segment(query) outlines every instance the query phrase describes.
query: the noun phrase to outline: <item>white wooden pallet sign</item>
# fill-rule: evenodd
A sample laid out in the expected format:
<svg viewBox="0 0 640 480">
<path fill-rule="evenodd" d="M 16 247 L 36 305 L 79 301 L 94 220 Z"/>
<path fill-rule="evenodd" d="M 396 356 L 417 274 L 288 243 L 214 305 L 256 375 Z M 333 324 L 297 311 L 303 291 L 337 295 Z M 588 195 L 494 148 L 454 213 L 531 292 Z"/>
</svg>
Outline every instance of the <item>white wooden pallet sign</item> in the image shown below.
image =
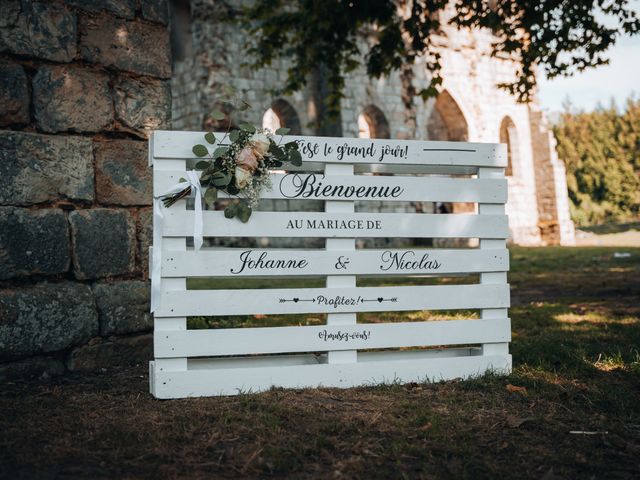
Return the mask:
<svg viewBox="0 0 640 480">
<path fill-rule="evenodd" d="M 159 282 L 160 306 L 155 312 L 154 359 L 150 364 L 150 391 L 157 399 L 259 392 L 273 387 L 348 387 L 389 382 L 435 381 L 471 377 L 490 371 L 505 373 L 511 371 L 510 338 L 508 268 L 505 166 L 507 162 L 505 145 L 493 144 L 306 137 L 285 137 L 285 141 L 298 141 L 304 164 L 295 171 L 273 174 L 273 187 L 262 196 L 267 199 L 289 199 L 290 212 L 254 212 L 248 223 L 225 219 L 220 211 L 204 211 L 204 236 L 243 237 L 325 238 L 325 249 L 261 248 L 220 248 L 195 251 L 187 246 L 187 238 L 193 234 L 193 212 L 182 199 L 166 211 L 162 232 L 161 275 Z M 149 158 L 153 167 L 154 195 L 159 195 L 185 175 L 193 144 L 200 143 L 204 132 L 155 131 L 150 139 Z M 259 314 L 327 314 L 327 325 L 187 330 L 188 316 L 254 315 Z M 355 213 L 355 202 L 471 202 L 477 204 L 476 213 L 455 214 L 379 213 Z M 479 309 L 480 319 L 411 322 L 357 323 L 357 314 L 366 312 Z M 480 239 L 479 248 L 356 249 L 355 238 L 387 238 L 391 237 Z M 357 277 L 450 276 L 478 273 L 480 282 L 458 285 L 356 287 Z M 319 277 L 326 277 L 325 288 L 225 289 L 225 278 Z M 187 290 L 186 279 L 192 277 L 220 278 L 219 290 Z M 324 200 L 324 213 L 297 211 L 303 200 Z M 370 172 L 383 172 L 395 175 L 366 175 Z M 459 173 L 475 175 L 460 179 Z"/>
</svg>

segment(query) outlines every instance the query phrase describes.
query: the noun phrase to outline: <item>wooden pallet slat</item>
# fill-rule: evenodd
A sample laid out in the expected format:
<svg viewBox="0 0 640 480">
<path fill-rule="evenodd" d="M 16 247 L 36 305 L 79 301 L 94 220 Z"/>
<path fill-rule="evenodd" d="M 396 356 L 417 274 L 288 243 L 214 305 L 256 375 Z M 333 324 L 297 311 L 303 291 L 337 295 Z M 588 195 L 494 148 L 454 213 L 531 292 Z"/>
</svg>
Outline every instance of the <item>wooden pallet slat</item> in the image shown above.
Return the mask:
<svg viewBox="0 0 640 480">
<path fill-rule="evenodd" d="M 267 199 L 312 200 L 413 202 L 418 201 L 505 203 L 507 196 L 507 182 L 504 178 L 488 179 L 466 178 L 390 176 L 350 175 L 328 175 L 320 173 L 272 173 L 272 188 L 263 190 L 261 198 Z M 159 171 L 154 177 L 154 188 L 158 191 L 166 191 L 175 184 L 184 176 L 184 172 L 177 171 L 167 172 Z M 220 191 L 219 198 L 232 198 Z"/>
<path fill-rule="evenodd" d="M 366 139 L 299 136 L 283 136 L 282 143 L 297 141 L 304 161 L 323 163 L 404 165 L 422 165 L 507 167 L 507 152 L 497 144 L 485 143 L 468 143 L 441 141 L 417 141 L 374 139 Z M 153 142 L 154 160 L 175 159 L 195 159 L 192 149 L 193 145 L 203 142 L 203 132 L 168 131 L 156 131 L 151 140 Z M 221 140 L 225 132 L 215 132 L 216 137 Z"/>
<path fill-rule="evenodd" d="M 484 285 L 447 285 L 425 286 L 375 287 L 349 287 L 282 289 L 191 290 L 183 291 L 168 291 L 163 294 L 161 308 L 155 312 L 156 317 L 171 316 L 204 316 L 274 314 L 333 313 L 464 309 L 503 308 L 509 307 L 509 289 L 507 284 L 488 284 Z"/>
<path fill-rule="evenodd" d="M 274 327 L 191 330 L 175 332 L 163 332 L 155 337 L 155 350 L 157 358 L 188 356 L 212 356 L 266 354 L 294 352 L 317 352 L 331 350 L 381 349 L 390 348 L 508 342 L 511 336 L 509 319 L 472 319 L 458 320 L 372 324 Z"/>
<path fill-rule="evenodd" d="M 247 249 L 225 248 L 216 250 L 184 251 L 167 251 L 162 259 L 162 276 L 166 278 L 177 277 L 254 277 L 274 276 L 363 275 L 390 276 L 395 275 L 438 275 L 504 271 L 508 269 L 508 251 L 504 249 L 488 252 L 475 249 L 363 249 L 350 252 L 347 262 L 344 253 L 322 250 L 278 249 Z"/>
<path fill-rule="evenodd" d="M 204 221 L 204 236 L 229 237 L 261 237 L 300 238 L 309 237 L 332 238 L 384 238 L 388 237 L 409 238 L 492 238 L 505 239 L 508 235 L 508 220 L 505 214 L 493 215 L 457 214 L 361 213 L 303 212 L 253 212 L 250 223 L 229 222 L 222 211 L 204 211 L 203 215 Z M 193 211 L 180 212 L 169 209 L 165 212 L 164 237 L 184 237 L 193 235 Z"/>
</svg>

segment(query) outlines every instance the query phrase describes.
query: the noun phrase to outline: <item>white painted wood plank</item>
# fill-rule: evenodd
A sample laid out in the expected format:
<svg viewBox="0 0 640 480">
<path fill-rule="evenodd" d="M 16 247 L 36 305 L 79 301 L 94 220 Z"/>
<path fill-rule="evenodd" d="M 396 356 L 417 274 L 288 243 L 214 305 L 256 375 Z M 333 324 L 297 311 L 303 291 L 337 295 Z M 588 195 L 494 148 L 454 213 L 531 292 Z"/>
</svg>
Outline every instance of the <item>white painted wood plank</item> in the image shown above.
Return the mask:
<svg viewBox="0 0 640 480">
<path fill-rule="evenodd" d="M 507 179 L 487 179 L 465 178 L 350 175 L 331 175 L 300 173 L 287 174 L 272 174 L 272 188 L 263 190 L 261 197 L 267 199 L 291 199 L 302 200 L 307 199 L 324 200 L 363 201 L 367 200 L 380 201 L 425 201 L 505 203 L 507 198 Z M 158 171 L 154 176 L 154 189 L 159 192 L 164 192 L 185 177 L 185 173 L 180 171 L 168 172 Z M 228 198 L 232 197 L 219 191 L 218 198 Z"/>
<path fill-rule="evenodd" d="M 361 249 L 347 253 L 340 251 L 281 249 L 246 249 L 227 248 L 216 250 L 185 251 L 187 252 L 169 251 L 164 254 L 162 261 L 162 277 L 244 277 L 285 276 L 340 275 L 441 275 L 450 274 L 506 271 L 509 267 L 509 255 L 506 249 L 489 251 L 477 249 L 400 249 L 378 250 Z"/>
<path fill-rule="evenodd" d="M 484 319 L 480 320 L 460 320 L 425 322 L 414 322 L 313 326 L 275 327 L 190 330 L 179 332 L 158 332 L 154 340 L 154 350 L 156 358 L 174 357 L 215 356 L 282 353 L 289 352 L 317 352 L 335 350 L 347 350 L 458 345 L 481 343 L 508 342 L 511 336 L 509 319 Z"/>
<path fill-rule="evenodd" d="M 283 142 L 297 141 L 304 161 L 327 163 L 358 163 L 414 165 L 425 164 L 461 166 L 507 166 L 506 150 L 500 144 L 484 143 L 425 141 L 414 141 L 383 139 L 337 138 L 327 137 L 285 136 Z M 203 136 L 205 132 L 163 131 L 155 131 L 153 136 L 154 159 L 186 159 L 195 158 L 192 149 L 193 145 L 204 142 Z M 224 133 L 216 133 L 216 137 L 221 139 Z"/>
<path fill-rule="evenodd" d="M 263 237 L 287 237 L 364 238 L 406 237 L 417 238 L 508 238 L 508 221 L 506 215 L 442 214 L 406 214 L 384 213 L 375 214 L 361 213 L 350 214 L 345 213 L 297 212 L 292 213 L 272 212 L 254 212 L 246 224 L 234 219 L 225 219 L 222 211 L 204 211 L 203 215 L 204 219 L 204 235 L 222 237 L 256 236 Z M 169 237 L 191 236 L 193 232 L 193 211 L 182 212 L 170 208 L 165 211 L 164 236 Z"/>
<path fill-rule="evenodd" d="M 176 398 L 219 395 L 232 395 L 243 393 L 264 391 L 274 386 L 287 388 L 324 387 L 350 388 L 356 386 L 398 382 L 402 383 L 429 381 L 433 382 L 458 378 L 466 378 L 478 376 L 488 371 L 507 374 L 511 369 L 511 355 L 489 356 L 467 356 L 451 358 L 429 358 L 429 354 L 427 350 L 423 360 L 414 352 L 398 352 L 397 360 L 389 361 L 360 361 L 348 364 L 328 364 L 281 366 L 248 368 L 204 369 L 189 370 L 185 372 L 172 372 L 156 373 L 155 384 L 155 394 L 157 398 Z M 402 360 L 403 353 L 407 353 L 407 360 Z"/>
<path fill-rule="evenodd" d="M 461 309 L 500 308 L 508 307 L 509 287 L 505 284 L 490 284 L 486 285 L 451 285 L 384 287 L 339 288 L 272 289 L 202 290 L 190 290 L 183 292 L 165 291 L 161 307 L 156 313 L 156 317 L 176 316 L 275 314 L 322 313 L 335 313 Z"/>
</svg>

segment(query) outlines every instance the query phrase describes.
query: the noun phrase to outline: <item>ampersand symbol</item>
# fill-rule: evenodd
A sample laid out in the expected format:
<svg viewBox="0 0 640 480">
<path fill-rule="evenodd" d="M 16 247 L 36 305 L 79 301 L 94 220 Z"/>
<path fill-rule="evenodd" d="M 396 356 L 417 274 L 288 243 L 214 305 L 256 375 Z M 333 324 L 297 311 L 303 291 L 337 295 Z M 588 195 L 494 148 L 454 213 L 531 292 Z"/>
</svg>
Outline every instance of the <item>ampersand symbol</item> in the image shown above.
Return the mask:
<svg viewBox="0 0 640 480">
<path fill-rule="evenodd" d="M 339 270 L 342 269 L 347 269 L 347 265 L 351 262 L 348 258 L 349 257 L 339 256 L 338 259 L 337 263 L 335 264 L 335 268 Z"/>
</svg>

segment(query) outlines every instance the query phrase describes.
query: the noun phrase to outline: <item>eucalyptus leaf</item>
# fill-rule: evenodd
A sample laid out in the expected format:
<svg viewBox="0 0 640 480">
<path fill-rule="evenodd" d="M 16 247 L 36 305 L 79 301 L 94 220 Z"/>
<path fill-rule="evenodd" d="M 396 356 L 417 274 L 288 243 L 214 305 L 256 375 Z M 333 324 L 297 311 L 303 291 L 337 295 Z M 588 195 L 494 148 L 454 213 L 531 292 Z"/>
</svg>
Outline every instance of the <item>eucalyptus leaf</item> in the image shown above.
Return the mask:
<svg viewBox="0 0 640 480">
<path fill-rule="evenodd" d="M 247 123 L 243 123 L 238 126 L 241 128 L 241 129 L 249 133 L 255 133 L 256 131 L 256 127 L 251 124 Z"/>
<path fill-rule="evenodd" d="M 208 150 L 204 145 L 198 144 L 199 145 L 195 145 L 192 149 L 192 152 L 198 157 L 203 157 L 208 155 Z"/>
<path fill-rule="evenodd" d="M 205 193 L 204 198 L 205 203 L 212 209 L 217 199 L 217 189 L 215 188 L 208 188 Z"/>
<path fill-rule="evenodd" d="M 234 130 L 229 134 L 229 138 L 232 142 L 236 142 L 239 138 L 240 134 L 239 130 Z"/>
<path fill-rule="evenodd" d="M 300 153 L 298 150 L 294 150 L 290 152 L 290 162 L 295 166 L 301 166 L 302 164 L 302 158 Z"/>
<path fill-rule="evenodd" d="M 221 174 L 214 175 L 212 178 L 211 182 L 214 186 L 219 187 L 223 187 L 228 185 L 231 180 L 231 176 L 230 174 L 226 174 L 220 173 Z"/>
<path fill-rule="evenodd" d="M 216 139 L 215 135 L 211 132 L 209 132 L 205 134 L 204 137 L 207 142 L 212 145 L 216 143 Z"/>
<path fill-rule="evenodd" d="M 238 205 L 234 203 L 232 203 L 225 208 L 224 212 L 224 216 L 228 219 L 229 219 L 233 218 L 236 214 Z"/>
<path fill-rule="evenodd" d="M 294 147 L 297 151 L 298 147 L 298 143 L 295 141 L 291 141 L 293 142 L 287 142 L 285 145 L 285 147 L 293 149 Z"/>
<path fill-rule="evenodd" d="M 283 150 L 279 147 L 274 144 L 272 144 L 269 150 L 278 160 L 284 160 L 285 158 L 285 154 Z"/>
<path fill-rule="evenodd" d="M 245 101 L 243 100 L 241 105 L 239 108 L 240 111 L 245 111 L 250 109 L 251 107 L 251 105 Z"/>
<path fill-rule="evenodd" d="M 195 169 L 200 170 L 204 170 L 209 167 L 210 163 L 209 161 L 203 160 L 202 161 L 198 161 L 195 166 Z"/>
<path fill-rule="evenodd" d="M 246 204 L 245 203 L 241 203 L 238 208 L 237 213 L 237 215 L 238 219 L 245 223 L 248 221 L 252 213 L 252 209 Z"/>
<path fill-rule="evenodd" d="M 186 183 L 187 181 L 184 177 L 180 177 L 178 181 L 180 183 Z"/>
<path fill-rule="evenodd" d="M 213 110 L 210 115 L 214 120 L 224 120 L 226 117 L 224 113 L 219 110 Z"/>
<path fill-rule="evenodd" d="M 280 128 L 278 128 L 275 132 L 276 135 L 287 135 L 290 131 L 291 130 L 290 128 L 282 127 Z"/>
<path fill-rule="evenodd" d="M 214 150 L 213 154 L 213 158 L 216 159 L 221 157 L 227 153 L 229 149 L 229 147 L 223 146 L 224 147 L 219 147 Z"/>
</svg>

